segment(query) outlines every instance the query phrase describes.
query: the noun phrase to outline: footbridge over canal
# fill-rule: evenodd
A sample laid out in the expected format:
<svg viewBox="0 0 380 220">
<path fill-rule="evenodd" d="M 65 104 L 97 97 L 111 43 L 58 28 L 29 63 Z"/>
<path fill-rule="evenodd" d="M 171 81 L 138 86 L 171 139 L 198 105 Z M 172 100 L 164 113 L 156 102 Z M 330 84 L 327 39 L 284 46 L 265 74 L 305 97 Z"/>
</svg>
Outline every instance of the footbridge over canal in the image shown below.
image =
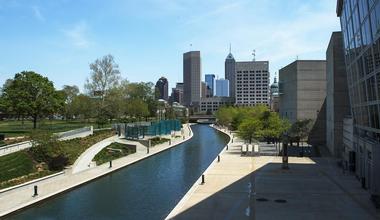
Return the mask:
<svg viewBox="0 0 380 220">
<path fill-rule="evenodd" d="M 216 117 L 213 115 L 193 115 L 189 116 L 189 122 L 192 123 L 207 124 L 211 124 L 215 122 L 216 122 Z"/>
</svg>

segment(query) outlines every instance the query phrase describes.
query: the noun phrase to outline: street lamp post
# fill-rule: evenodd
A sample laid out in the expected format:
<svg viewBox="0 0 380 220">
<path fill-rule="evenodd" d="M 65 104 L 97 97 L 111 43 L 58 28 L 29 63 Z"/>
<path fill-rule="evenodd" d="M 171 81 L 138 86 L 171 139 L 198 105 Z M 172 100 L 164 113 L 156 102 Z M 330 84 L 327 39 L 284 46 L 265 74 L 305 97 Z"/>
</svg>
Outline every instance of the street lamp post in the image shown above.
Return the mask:
<svg viewBox="0 0 380 220">
<path fill-rule="evenodd" d="M 289 169 L 288 162 L 288 144 L 289 140 L 288 135 L 286 132 L 283 137 L 283 147 L 282 151 L 283 149 L 282 160 L 282 169 L 286 169 L 285 170 Z"/>
</svg>

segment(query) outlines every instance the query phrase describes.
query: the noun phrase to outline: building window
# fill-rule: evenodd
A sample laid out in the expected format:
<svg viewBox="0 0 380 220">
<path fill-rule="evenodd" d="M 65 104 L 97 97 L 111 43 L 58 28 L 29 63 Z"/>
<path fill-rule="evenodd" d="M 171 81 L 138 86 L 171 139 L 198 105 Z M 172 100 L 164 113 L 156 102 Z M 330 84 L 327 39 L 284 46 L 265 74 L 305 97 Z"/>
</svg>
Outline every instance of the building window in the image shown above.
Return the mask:
<svg viewBox="0 0 380 220">
<path fill-rule="evenodd" d="M 372 128 L 380 129 L 379 119 L 378 110 L 378 105 L 370 105 L 369 108 L 370 117 L 371 125 Z"/>
</svg>

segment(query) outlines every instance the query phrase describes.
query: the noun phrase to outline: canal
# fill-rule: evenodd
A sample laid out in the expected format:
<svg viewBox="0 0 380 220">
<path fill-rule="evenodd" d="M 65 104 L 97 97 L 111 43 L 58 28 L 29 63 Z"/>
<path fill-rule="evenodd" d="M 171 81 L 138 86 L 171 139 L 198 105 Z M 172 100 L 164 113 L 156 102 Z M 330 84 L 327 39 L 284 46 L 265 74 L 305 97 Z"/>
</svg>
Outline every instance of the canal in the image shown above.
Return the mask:
<svg viewBox="0 0 380 220">
<path fill-rule="evenodd" d="M 194 135 L 192 139 L 171 149 L 134 164 L 68 192 L 48 200 L 24 210 L 10 217 L 10 219 L 139 219 L 143 220 L 160 219 L 165 218 L 220 152 L 229 140 L 228 136 L 206 125 L 194 125 L 192 128 Z"/>
</svg>

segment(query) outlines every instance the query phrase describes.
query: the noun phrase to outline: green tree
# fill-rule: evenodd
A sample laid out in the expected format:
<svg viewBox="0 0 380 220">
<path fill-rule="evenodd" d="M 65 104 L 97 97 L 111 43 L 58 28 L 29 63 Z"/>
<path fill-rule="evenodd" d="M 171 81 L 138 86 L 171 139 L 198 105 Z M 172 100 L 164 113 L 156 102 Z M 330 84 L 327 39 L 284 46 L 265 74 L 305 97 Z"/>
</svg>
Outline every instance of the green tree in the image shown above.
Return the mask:
<svg viewBox="0 0 380 220">
<path fill-rule="evenodd" d="M 145 83 L 146 82 L 142 82 L 138 83 L 129 83 L 126 87 L 127 100 L 132 100 L 136 99 L 137 100 L 141 100 L 147 104 L 148 108 L 149 116 L 153 117 L 156 115 L 158 103 L 156 99 L 155 98 L 155 88 L 153 83 L 149 82 Z"/>
<path fill-rule="evenodd" d="M 255 119 L 248 119 L 246 120 L 245 120 L 239 125 L 238 130 L 238 136 L 244 140 L 250 142 L 248 143 L 252 143 L 252 140 L 256 139 L 258 137 L 259 133 L 262 128 L 262 124 L 259 120 Z"/>
<path fill-rule="evenodd" d="M 114 119 L 120 119 L 125 112 L 125 104 L 123 104 L 127 101 L 126 99 L 126 95 L 122 87 L 119 86 L 110 90 L 105 99 L 105 115 L 107 115 L 110 121 L 110 122 Z"/>
<path fill-rule="evenodd" d="M 149 115 L 149 111 L 148 106 L 144 101 L 138 98 L 136 98 L 128 100 L 126 108 L 127 112 L 127 116 L 128 115 L 138 120 Z"/>
<path fill-rule="evenodd" d="M 313 120 L 309 119 L 301 119 L 303 120 L 298 120 L 294 123 L 292 125 L 289 131 L 289 135 L 291 138 L 296 140 L 297 144 L 298 147 L 300 142 L 300 141 L 304 141 L 308 137 L 310 132 L 313 125 Z"/>
<path fill-rule="evenodd" d="M 230 127 L 234 117 L 235 111 L 235 109 L 231 107 L 221 107 L 223 108 L 219 108 L 217 112 L 215 114 L 218 124 L 221 124 L 219 125 Z"/>
<path fill-rule="evenodd" d="M 73 113 L 76 117 L 79 117 L 85 120 L 87 119 L 88 120 L 95 115 L 96 111 L 96 107 L 95 100 L 88 96 L 83 94 L 78 94 L 80 95 L 75 96 L 72 102 L 71 106 Z"/>
<path fill-rule="evenodd" d="M 33 128 L 36 128 L 38 119 L 44 117 L 51 115 L 63 108 L 64 102 L 63 94 L 56 91 L 52 82 L 48 78 L 31 71 L 24 71 L 16 74 L 13 80 L 9 81 L 3 90 L 2 98 L 4 107 L 9 114 L 26 116 L 32 117 L 33 121 Z"/>
<path fill-rule="evenodd" d="M 91 94 L 94 96 L 98 96 L 101 101 L 96 103 L 98 103 L 97 112 L 97 119 L 98 125 L 103 124 L 106 119 L 106 102 L 105 98 L 108 97 L 108 93 L 113 89 L 119 85 L 121 77 L 119 69 L 117 64 L 116 64 L 112 55 L 106 55 L 100 59 L 96 59 L 95 62 L 90 64 L 90 71 L 91 69 L 90 77 L 86 81 L 85 88 L 89 94 Z"/>
<path fill-rule="evenodd" d="M 75 98 L 79 93 L 79 88 L 76 86 L 64 85 L 62 91 L 65 95 L 65 103 L 64 114 L 66 119 L 72 119 L 74 115 L 74 110 L 72 105 Z"/>
</svg>

